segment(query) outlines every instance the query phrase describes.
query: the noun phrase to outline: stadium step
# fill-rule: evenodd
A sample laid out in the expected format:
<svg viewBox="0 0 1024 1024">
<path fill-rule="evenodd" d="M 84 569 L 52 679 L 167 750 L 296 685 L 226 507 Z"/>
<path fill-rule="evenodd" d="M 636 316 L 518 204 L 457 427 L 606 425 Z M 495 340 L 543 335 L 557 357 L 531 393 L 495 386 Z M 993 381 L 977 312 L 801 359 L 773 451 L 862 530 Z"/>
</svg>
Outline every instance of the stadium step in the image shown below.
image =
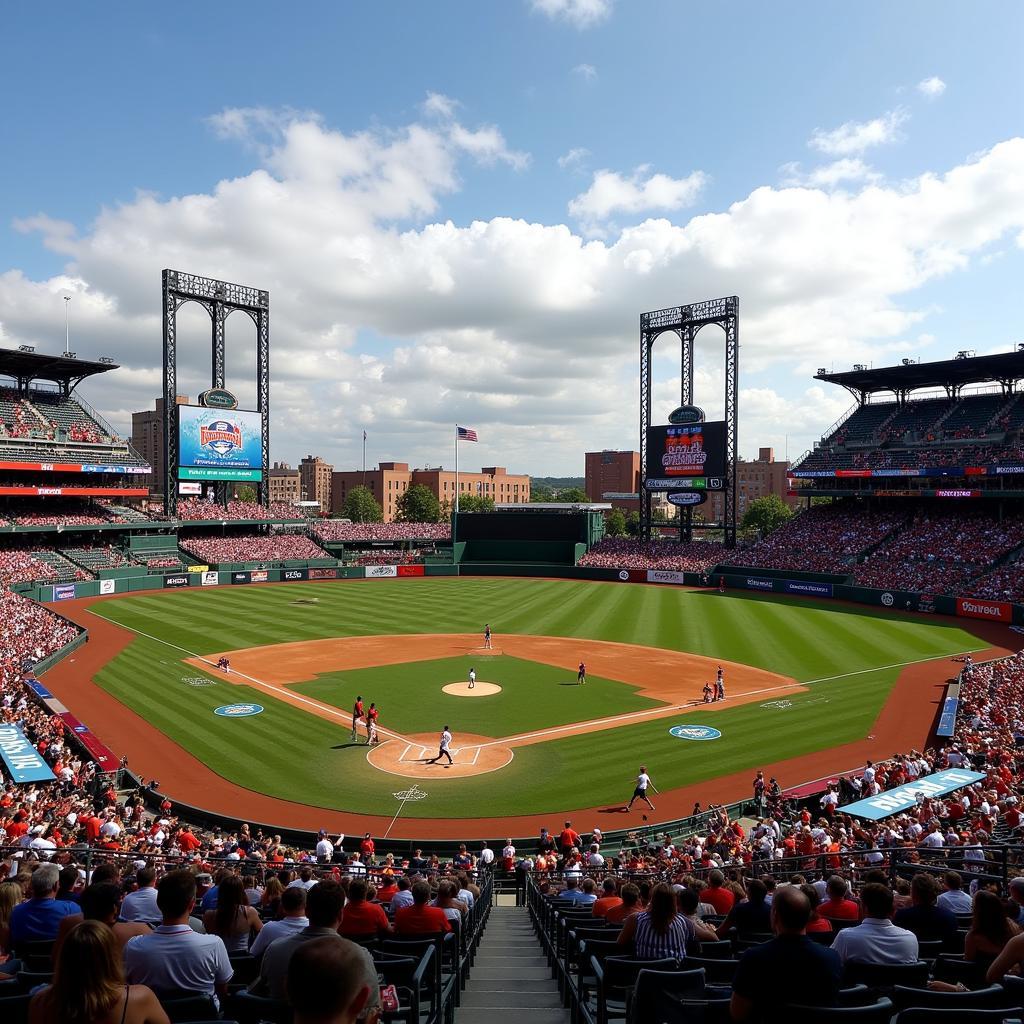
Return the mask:
<svg viewBox="0 0 1024 1024">
<path fill-rule="evenodd" d="M 569 1024 L 569 1013 L 562 1006 L 556 983 L 552 978 L 525 908 L 498 905 L 493 909 L 476 956 L 471 975 L 456 1015 L 456 1024 L 512 1024 L 527 1020 L 532 1024 Z"/>
</svg>

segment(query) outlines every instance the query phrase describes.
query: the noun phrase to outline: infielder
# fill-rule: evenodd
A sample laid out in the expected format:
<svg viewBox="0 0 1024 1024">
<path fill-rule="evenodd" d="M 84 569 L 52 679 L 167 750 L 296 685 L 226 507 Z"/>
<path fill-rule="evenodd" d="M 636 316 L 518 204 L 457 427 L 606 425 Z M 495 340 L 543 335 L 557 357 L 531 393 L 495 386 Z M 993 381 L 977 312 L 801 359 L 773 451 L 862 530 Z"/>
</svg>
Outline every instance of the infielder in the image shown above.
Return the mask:
<svg viewBox="0 0 1024 1024">
<path fill-rule="evenodd" d="M 586 668 L 585 664 L 582 660 L 579 665 L 577 681 L 578 685 L 584 685 L 586 682 Z"/>
<path fill-rule="evenodd" d="M 484 635 L 484 649 L 492 649 L 492 636 L 489 624 L 485 624 Z"/>
</svg>

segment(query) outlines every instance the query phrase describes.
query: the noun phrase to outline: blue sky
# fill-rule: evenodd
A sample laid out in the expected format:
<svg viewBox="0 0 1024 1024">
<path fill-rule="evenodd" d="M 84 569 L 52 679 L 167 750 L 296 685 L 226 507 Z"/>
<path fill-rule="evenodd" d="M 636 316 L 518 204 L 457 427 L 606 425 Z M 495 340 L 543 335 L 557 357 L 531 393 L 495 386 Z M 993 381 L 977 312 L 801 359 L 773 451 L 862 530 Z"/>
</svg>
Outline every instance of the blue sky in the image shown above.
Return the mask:
<svg viewBox="0 0 1024 1024">
<path fill-rule="evenodd" d="M 269 287 L 274 305 L 274 457 L 291 461 L 314 451 L 344 467 L 356 464 L 362 428 L 371 432 L 371 458 L 450 462 L 449 423 L 459 418 L 480 430 L 479 459 L 534 473 L 581 473 L 585 449 L 634 446 L 636 317 L 640 310 L 737 291 L 744 306 L 741 450 L 772 444 L 797 455 L 843 411 L 842 393 L 807 394 L 815 366 L 1008 347 L 1020 339 L 1024 159 L 1017 144 L 1024 101 L 1019 55 L 1024 13 L 1018 4 L 907 3 L 727 5 L 608 0 L 505 0 L 501 3 L 305 4 L 301 8 L 261 3 L 176 6 L 54 4 L 45 19 L 27 4 L 6 13 L 0 81 L 9 97 L 0 128 L 0 344 L 54 347 L 63 339 L 63 294 L 71 294 L 75 347 L 84 355 L 111 354 L 126 366 L 108 388 L 85 393 L 120 426 L 159 392 L 159 268 L 173 266 Z M 197 340 L 183 379 L 198 388 L 200 320 L 184 321 Z M 716 352 L 705 355 L 706 405 L 714 410 Z M 241 373 L 248 358 L 240 335 L 231 360 Z M 672 402 L 667 358 L 658 402 Z"/>
</svg>

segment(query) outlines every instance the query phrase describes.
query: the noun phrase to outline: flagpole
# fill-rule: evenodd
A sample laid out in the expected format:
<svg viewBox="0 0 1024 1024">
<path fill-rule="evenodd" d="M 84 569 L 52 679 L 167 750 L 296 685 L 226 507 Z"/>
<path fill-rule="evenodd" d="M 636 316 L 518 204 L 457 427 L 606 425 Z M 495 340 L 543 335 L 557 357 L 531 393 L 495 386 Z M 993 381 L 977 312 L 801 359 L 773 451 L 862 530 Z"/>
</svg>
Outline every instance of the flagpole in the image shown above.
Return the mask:
<svg viewBox="0 0 1024 1024">
<path fill-rule="evenodd" d="M 456 550 L 457 516 L 459 508 L 459 462 L 458 439 L 458 424 L 456 424 L 454 434 L 455 458 L 455 494 L 454 511 L 452 517 L 452 534 L 453 556 L 453 564 L 457 562 Z"/>
<path fill-rule="evenodd" d="M 366 476 L 366 431 L 363 429 L 362 448 L 362 485 L 365 489 L 366 484 L 365 480 Z"/>
</svg>

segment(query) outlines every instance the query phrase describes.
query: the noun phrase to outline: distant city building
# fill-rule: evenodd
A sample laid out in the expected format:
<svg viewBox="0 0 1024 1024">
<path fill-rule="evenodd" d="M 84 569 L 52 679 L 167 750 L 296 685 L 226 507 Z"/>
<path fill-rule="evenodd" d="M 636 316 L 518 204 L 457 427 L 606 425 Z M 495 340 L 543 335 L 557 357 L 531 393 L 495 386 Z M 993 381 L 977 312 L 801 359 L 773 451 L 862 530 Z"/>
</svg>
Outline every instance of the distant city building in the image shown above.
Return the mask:
<svg viewBox="0 0 1024 1024">
<path fill-rule="evenodd" d="M 635 451 L 604 450 L 597 452 L 588 452 L 585 456 L 585 481 L 584 488 L 590 502 L 610 501 L 613 507 L 627 512 L 640 510 L 640 503 L 637 497 L 641 487 L 640 474 L 640 453 Z"/>
<path fill-rule="evenodd" d="M 301 474 L 299 469 L 295 469 L 286 463 L 275 462 L 268 472 L 269 499 L 273 502 L 283 502 L 293 504 L 301 500 Z"/>
<path fill-rule="evenodd" d="M 167 484 L 164 457 L 164 398 L 157 398 L 155 402 L 155 409 L 132 412 L 132 424 L 131 445 L 145 460 L 152 467 L 151 488 L 151 496 L 164 495 Z M 188 404 L 188 395 L 179 395 L 174 399 L 177 405 Z"/>
<path fill-rule="evenodd" d="M 737 517 L 741 517 L 752 500 L 772 494 L 776 494 L 793 509 L 799 506 L 800 498 L 788 496 L 789 484 L 786 474 L 791 464 L 787 461 L 776 461 L 772 447 L 760 448 L 757 460 L 749 461 L 740 461 L 736 464 L 737 496 Z M 697 507 L 709 521 L 720 521 L 723 511 L 723 495 L 719 492 L 711 492 L 707 504 Z"/>
<path fill-rule="evenodd" d="M 377 469 L 333 472 L 331 509 L 333 514 L 341 514 L 347 495 L 353 488 L 365 484 L 382 508 L 385 523 L 394 521 L 398 513 L 397 501 L 411 485 L 426 486 L 442 504 L 455 505 L 455 472 L 437 468 L 410 469 L 409 463 L 395 462 L 381 462 Z M 530 497 L 530 476 L 508 474 L 506 467 L 484 467 L 477 473 L 459 471 L 459 494 L 464 495 L 476 495 L 492 498 L 496 503 L 515 504 L 529 503 Z"/>
<path fill-rule="evenodd" d="M 323 460 L 318 456 L 309 455 L 301 460 L 299 472 L 300 476 L 300 500 L 317 502 L 323 512 L 330 510 L 332 506 L 332 484 L 333 466 Z"/>
</svg>

